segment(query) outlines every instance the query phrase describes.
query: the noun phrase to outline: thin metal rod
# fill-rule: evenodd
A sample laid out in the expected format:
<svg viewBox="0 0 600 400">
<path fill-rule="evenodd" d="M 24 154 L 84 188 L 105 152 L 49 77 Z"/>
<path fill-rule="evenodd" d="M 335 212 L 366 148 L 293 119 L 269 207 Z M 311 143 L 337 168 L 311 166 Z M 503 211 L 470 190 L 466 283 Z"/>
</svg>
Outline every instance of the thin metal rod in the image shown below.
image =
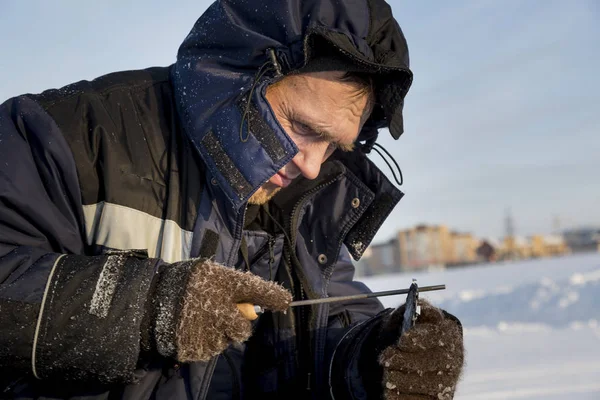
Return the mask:
<svg viewBox="0 0 600 400">
<path fill-rule="evenodd" d="M 387 296 L 404 294 L 408 293 L 410 289 L 400 289 L 398 290 L 393 290 L 369 293 L 353 295 L 332 297 L 316 299 L 295 301 L 290 303 L 290 307 L 309 305 L 344 301 Z M 440 290 L 444 290 L 447 286 L 443 285 L 424 286 L 418 288 L 418 292 L 423 292 Z"/>
</svg>

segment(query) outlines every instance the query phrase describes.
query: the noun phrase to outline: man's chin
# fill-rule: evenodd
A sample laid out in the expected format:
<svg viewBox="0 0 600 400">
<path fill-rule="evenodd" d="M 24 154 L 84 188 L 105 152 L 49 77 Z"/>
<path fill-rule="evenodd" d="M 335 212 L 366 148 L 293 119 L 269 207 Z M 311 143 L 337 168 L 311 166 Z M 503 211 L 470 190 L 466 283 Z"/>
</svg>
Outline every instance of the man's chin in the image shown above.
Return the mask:
<svg viewBox="0 0 600 400">
<path fill-rule="evenodd" d="M 261 205 L 266 203 L 278 193 L 282 188 L 274 185 L 272 186 L 274 187 L 266 188 L 264 186 L 260 188 L 249 198 L 248 203 L 255 205 Z"/>
</svg>

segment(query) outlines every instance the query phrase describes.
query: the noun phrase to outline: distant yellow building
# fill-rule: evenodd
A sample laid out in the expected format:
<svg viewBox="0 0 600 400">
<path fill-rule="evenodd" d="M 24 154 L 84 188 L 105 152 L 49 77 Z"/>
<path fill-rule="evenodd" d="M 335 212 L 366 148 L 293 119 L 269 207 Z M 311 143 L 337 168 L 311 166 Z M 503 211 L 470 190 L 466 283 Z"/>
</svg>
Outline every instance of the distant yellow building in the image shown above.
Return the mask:
<svg viewBox="0 0 600 400">
<path fill-rule="evenodd" d="M 550 257 L 562 255 L 570 253 L 570 250 L 565 240 L 562 236 L 544 235 L 535 235 L 531 237 L 531 243 L 532 257 Z"/>
<path fill-rule="evenodd" d="M 471 233 L 465 233 L 451 232 L 451 256 L 447 263 L 458 264 L 468 264 L 476 262 L 478 258 L 477 254 L 477 250 L 480 244 L 480 240 L 476 239 Z"/>
<path fill-rule="evenodd" d="M 397 233 L 401 267 L 405 270 L 413 270 L 426 268 L 436 266 L 445 265 L 447 261 L 452 255 L 452 242 L 451 235 L 447 227 L 443 225 L 436 225 L 432 226 L 420 225 L 409 229 L 401 231 Z"/>
<path fill-rule="evenodd" d="M 509 260 L 526 259 L 536 257 L 551 257 L 570 253 L 571 251 L 563 236 L 537 235 L 527 238 L 516 236 L 507 236 L 501 241 L 490 239 L 481 240 L 468 233 L 451 232 L 446 225 L 419 225 L 399 232 L 395 238 L 385 243 L 370 246 L 365 253 L 359 265 L 361 274 L 366 275 L 395 272 L 399 270 L 408 271 L 441 267 L 465 265 L 481 262 L 492 262 L 498 260 Z"/>
<path fill-rule="evenodd" d="M 570 249 L 565 240 L 562 236 L 546 235 L 535 235 L 526 240 L 526 238 L 509 236 L 504 238 L 501 250 L 501 258 L 506 259 L 521 259 L 543 257 L 550 257 L 562 255 L 571 253 Z"/>
<path fill-rule="evenodd" d="M 420 225 L 397 233 L 397 240 L 399 257 L 401 266 L 403 270 L 411 270 L 450 265 L 470 264 L 477 261 L 477 249 L 480 242 L 469 233 L 462 233 L 452 232 L 444 225 Z"/>
</svg>

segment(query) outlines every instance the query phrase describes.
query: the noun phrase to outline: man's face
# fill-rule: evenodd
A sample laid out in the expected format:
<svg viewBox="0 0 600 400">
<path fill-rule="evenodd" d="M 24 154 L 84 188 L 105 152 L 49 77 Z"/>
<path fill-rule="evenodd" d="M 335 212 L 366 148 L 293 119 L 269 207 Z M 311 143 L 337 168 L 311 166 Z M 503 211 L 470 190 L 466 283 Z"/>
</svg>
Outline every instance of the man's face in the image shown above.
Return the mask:
<svg viewBox="0 0 600 400">
<path fill-rule="evenodd" d="M 266 97 L 279 123 L 294 142 L 299 150 L 295 157 L 264 184 L 248 201 L 252 204 L 264 204 L 281 189 L 289 185 L 293 179 L 301 175 L 308 179 L 315 179 L 318 175 L 322 164 L 337 148 L 350 151 L 370 113 L 372 108 L 369 94 L 362 91 L 358 83 L 340 80 L 345 73 L 339 72 L 317 72 L 288 76 L 266 89 Z"/>
</svg>

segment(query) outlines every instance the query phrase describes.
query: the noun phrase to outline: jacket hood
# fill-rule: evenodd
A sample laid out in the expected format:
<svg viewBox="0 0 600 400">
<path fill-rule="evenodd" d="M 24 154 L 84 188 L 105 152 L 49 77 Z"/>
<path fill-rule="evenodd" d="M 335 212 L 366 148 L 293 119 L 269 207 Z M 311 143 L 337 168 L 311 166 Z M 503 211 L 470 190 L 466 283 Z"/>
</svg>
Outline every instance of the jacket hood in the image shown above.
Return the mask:
<svg viewBox="0 0 600 400">
<path fill-rule="evenodd" d="M 404 97 L 412 81 L 406 42 L 388 4 L 381 0 L 236 0 L 215 1 L 198 20 L 180 47 L 172 75 L 178 110 L 186 133 L 203 157 L 214 183 L 218 184 L 234 207 L 241 205 L 265 182 L 294 157 L 298 150 L 277 121 L 265 97 L 266 87 L 287 74 L 299 71 L 312 60 L 333 53 L 352 64 L 355 71 L 372 73 L 374 77 L 377 106 L 371 118 L 359 136 L 359 140 L 375 139 L 379 128 L 387 126 L 396 139 L 402 132 L 402 110 Z"/>
</svg>

